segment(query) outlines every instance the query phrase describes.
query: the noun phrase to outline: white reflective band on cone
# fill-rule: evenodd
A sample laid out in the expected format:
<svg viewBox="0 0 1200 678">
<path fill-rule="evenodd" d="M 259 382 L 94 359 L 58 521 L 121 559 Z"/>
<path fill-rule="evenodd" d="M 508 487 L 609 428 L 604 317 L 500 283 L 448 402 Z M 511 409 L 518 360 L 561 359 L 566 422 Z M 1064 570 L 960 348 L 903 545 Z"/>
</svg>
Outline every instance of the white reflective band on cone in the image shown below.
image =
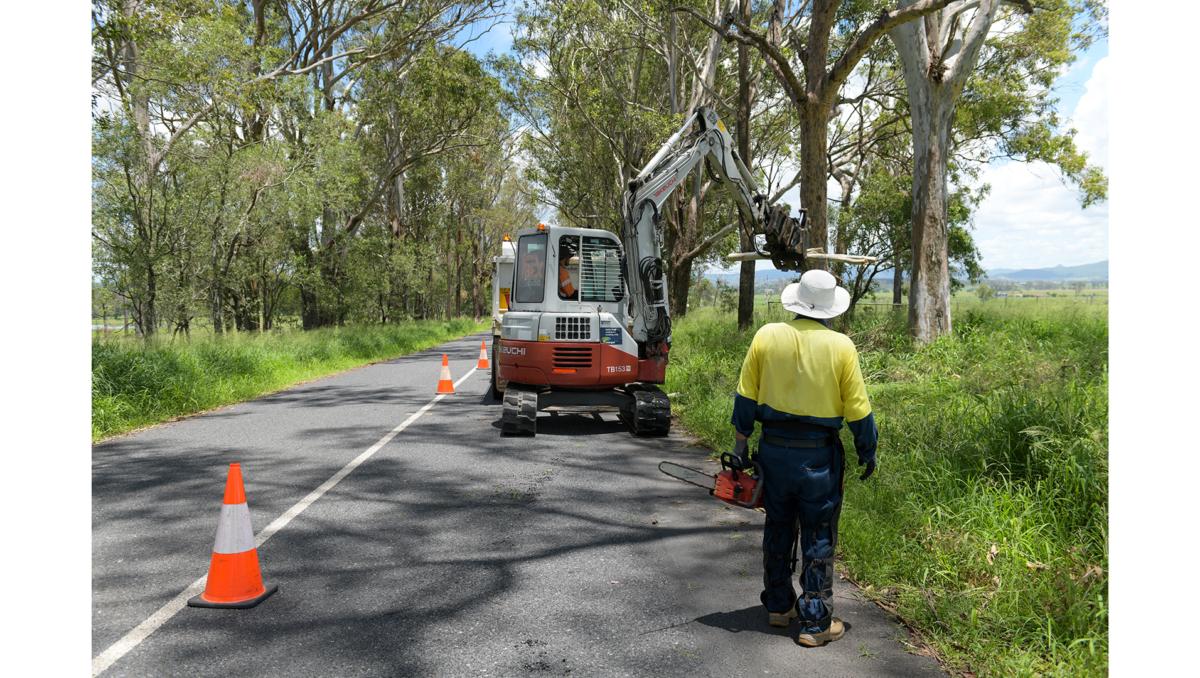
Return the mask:
<svg viewBox="0 0 1200 678">
<path fill-rule="evenodd" d="M 223 504 L 219 520 L 213 552 L 220 554 L 234 554 L 246 552 L 255 548 L 255 542 L 247 503 L 232 505 Z"/>
</svg>

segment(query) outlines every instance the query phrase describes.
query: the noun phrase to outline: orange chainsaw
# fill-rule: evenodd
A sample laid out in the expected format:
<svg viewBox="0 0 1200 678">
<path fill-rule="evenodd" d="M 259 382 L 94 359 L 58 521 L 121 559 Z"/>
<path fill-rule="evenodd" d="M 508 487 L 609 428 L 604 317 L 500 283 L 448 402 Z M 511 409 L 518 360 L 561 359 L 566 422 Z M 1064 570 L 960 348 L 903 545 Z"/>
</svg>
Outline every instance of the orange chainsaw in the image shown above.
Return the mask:
<svg viewBox="0 0 1200 678">
<path fill-rule="evenodd" d="M 725 452 L 720 459 L 722 469 L 719 473 L 712 475 L 670 462 L 664 461 L 659 464 L 659 470 L 672 477 L 709 490 L 710 494 L 726 503 L 750 509 L 762 507 L 762 469 L 758 461 L 749 461 L 755 473 L 748 473 L 734 469 L 733 456 Z"/>
</svg>

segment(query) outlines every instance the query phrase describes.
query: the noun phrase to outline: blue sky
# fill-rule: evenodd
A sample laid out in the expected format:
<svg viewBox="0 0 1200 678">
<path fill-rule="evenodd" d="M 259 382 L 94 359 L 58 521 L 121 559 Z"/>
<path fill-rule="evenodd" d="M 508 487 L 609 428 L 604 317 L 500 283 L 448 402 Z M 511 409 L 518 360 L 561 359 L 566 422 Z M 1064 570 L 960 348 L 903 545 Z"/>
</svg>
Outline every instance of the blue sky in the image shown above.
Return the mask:
<svg viewBox="0 0 1200 678">
<path fill-rule="evenodd" d="M 1094 205 L 1085 210 L 1080 208 L 1077 188 L 1063 184 L 1057 171 L 1044 163 L 1026 163 L 999 161 L 985 168 L 982 179 L 991 185 L 992 191 L 976 212 L 974 237 L 982 253 L 984 268 L 1043 268 L 1060 264 L 1068 266 L 1107 260 L 1109 239 L 1108 204 Z M 1108 55 L 1108 43 L 1096 45 L 1079 59 L 1059 82 L 1056 91 L 1060 95 L 1059 112 L 1067 124 L 1077 130 L 1076 145 L 1089 154 L 1089 161 L 1108 171 L 1108 97 L 1110 61 Z"/>
<path fill-rule="evenodd" d="M 1009 268 L 1013 269 L 1079 265 L 1108 259 L 1108 203 L 1081 209 L 1076 188 L 1063 184 L 1058 171 L 1044 163 L 1023 163 L 1000 160 L 983 169 L 981 181 L 991 184 L 991 191 L 974 216 L 974 237 L 980 249 L 984 269 Z M 1077 129 L 1076 144 L 1088 153 L 1092 162 L 1108 170 L 1108 44 L 1105 40 L 1080 56 L 1056 85 L 1055 91 L 1059 98 L 1058 110 L 1065 125 Z M 471 38 L 478 38 L 467 46 L 474 54 L 485 55 L 490 49 L 502 54 L 511 46 L 511 24 L 499 24 L 486 33 L 478 30 L 460 35 L 460 44 Z M 781 199 L 799 205 L 799 191 L 797 187 Z M 758 262 L 759 269 L 772 269 L 770 262 Z"/>
<path fill-rule="evenodd" d="M 478 56 L 486 56 L 489 51 L 494 51 L 499 54 L 508 51 L 512 43 L 511 33 L 512 25 L 511 20 L 498 23 L 490 28 L 483 26 L 473 27 L 462 33 L 456 43 L 460 48 L 469 40 L 474 40 L 466 45 L 467 49 Z"/>
</svg>

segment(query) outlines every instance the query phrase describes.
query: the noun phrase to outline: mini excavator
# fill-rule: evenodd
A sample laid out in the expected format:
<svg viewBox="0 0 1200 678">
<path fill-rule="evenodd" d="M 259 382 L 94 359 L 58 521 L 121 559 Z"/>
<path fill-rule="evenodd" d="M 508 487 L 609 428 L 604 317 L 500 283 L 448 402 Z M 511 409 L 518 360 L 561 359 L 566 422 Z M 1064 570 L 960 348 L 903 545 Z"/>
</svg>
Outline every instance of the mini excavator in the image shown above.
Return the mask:
<svg viewBox="0 0 1200 678">
<path fill-rule="evenodd" d="M 506 238 L 499 257 L 494 258 L 492 394 L 503 400 L 502 433 L 536 435 L 537 411 L 554 406 L 615 406 L 634 436 L 664 436 L 670 431 L 671 402 L 659 385 L 664 383 L 671 344 L 671 328 L 666 281 L 661 254 L 663 236 L 660 226 L 662 205 L 702 160 L 713 177 L 734 195 L 744 229 L 765 240 L 765 249 L 731 256 L 732 260 L 770 259 L 778 270 L 803 272 L 812 258 L 824 258 L 815 250 L 810 253 L 803 209 L 793 218 L 784 207 L 770 205 L 737 152 L 733 139 L 714 110 L 700 106 L 626 187 L 622 203 L 622 238 L 607 230 L 543 225 L 517 231 L 514 242 Z"/>
</svg>

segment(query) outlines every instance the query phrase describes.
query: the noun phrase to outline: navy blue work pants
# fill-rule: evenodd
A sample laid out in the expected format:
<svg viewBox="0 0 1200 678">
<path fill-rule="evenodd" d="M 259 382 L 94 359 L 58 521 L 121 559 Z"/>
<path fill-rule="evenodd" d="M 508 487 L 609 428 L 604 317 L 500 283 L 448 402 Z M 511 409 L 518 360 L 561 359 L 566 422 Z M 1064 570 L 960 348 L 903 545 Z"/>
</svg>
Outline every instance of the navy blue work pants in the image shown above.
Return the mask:
<svg viewBox="0 0 1200 678">
<path fill-rule="evenodd" d="M 845 454 L 838 447 L 804 448 L 786 448 L 761 441 L 759 446 L 757 459 L 762 466 L 764 479 L 763 500 L 766 517 L 763 540 L 764 589 L 760 599 L 770 612 L 784 612 L 796 605 L 802 633 L 813 633 L 828 630 L 831 623 L 831 612 L 827 601 L 831 599 L 834 556 L 841 505 Z M 802 593 L 798 598 L 791 579 L 799 562 Z M 797 558 L 797 531 L 799 531 L 799 558 Z"/>
</svg>

